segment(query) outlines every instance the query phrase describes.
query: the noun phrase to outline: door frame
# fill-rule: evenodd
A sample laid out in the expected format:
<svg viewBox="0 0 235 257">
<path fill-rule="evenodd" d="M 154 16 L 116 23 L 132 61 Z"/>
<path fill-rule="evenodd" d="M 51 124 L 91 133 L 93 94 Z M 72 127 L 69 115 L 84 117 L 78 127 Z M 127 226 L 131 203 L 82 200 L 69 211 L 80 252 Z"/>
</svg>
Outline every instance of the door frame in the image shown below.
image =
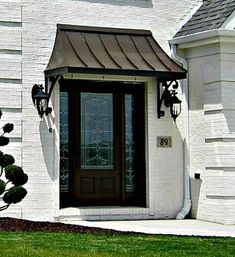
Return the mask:
<svg viewBox="0 0 235 257">
<path fill-rule="evenodd" d="M 60 193 L 60 207 L 75 206 L 93 206 L 92 202 L 88 205 L 75 200 L 72 192 L 74 176 L 72 170 L 75 170 L 74 166 L 80 166 L 80 162 L 79 158 L 74 158 L 72 154 L 74 152 L 79 152 L 78 156 L 80 156 L 80 151 L 74 142 L 79 142 L 80 133 L 74 133 L 75 129 L 77 131 L 80 126 L 80 111 L 75 103 L 77 96 L 75 92 L 79 94 L 82 92 L 111 92 L 117 95 L 114 99 L 114 117 L 116 125 L 121 120 L 121 129 L 114 127 L 114 145 L 115 143 L 114 158 L 119 160 L 115 165 L 120 166 L 115 168 L 120 169 L 120 200 L 110 204 L 101 203 L 102 206 L 106 205 L 134 206 L 146 207 L 146 183 L 145 150 L 145 124 L 144 83 L 102 81 L 71 79 L 65 79 L 60 85 L 60 91 L 68 91 L 69 113 L 69 157 L 70 161 L 69 168 L 70 172 L 69 177 L 69 193 Z M 136 140 L 137 144 L 136 148 L 138 149 L 136 159 L 139 160 L 138 166 L 142 173 L 142 174 L 137 173 L 136 178 L 136 185 L 137 189 L 134 195 L 126 192 L 125 185 L 125 122 L 124 99 L 123 94 L 135 94 L 136 107 L 135 122 L 139 124 L 135 127 L 138 140 Z M 79 117 L 76 122 L 73 116 L 74 113 L 79 113 Z"/>
</svg>

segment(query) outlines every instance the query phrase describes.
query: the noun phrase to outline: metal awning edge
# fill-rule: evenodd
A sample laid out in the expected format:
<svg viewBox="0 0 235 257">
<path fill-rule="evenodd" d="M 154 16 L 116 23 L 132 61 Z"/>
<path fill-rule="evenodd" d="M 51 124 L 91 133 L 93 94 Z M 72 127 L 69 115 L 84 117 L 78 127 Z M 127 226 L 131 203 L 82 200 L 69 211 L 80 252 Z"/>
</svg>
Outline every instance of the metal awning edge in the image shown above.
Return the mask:
<svg viewBox="0 0 235 257">
<path fill-rule="evenodd" d="M 49 70 L 45 70 L 44 73 L 46 78 L 54 77 L 58 75 L 62 75 L 68 73 L 72 73 L 91 74 L 89 75 L 95 74 L 108 75 L 131 76 L 152 77 L 160 78 L 160 79 L 168 81 L 168 80 L 172 80 L 185 79 L 187 75 L 187 71 L 183 72 L 176 72 L 168 71 L 170 72 L 162 71 L 156 71 L 136 70 L 132 70 L 124 69 L 126 70 L 108 69 L 90 68 L 74 67 L 70 67 L 66 66 L 68 67 L 61 67 Z"/>
</svg>

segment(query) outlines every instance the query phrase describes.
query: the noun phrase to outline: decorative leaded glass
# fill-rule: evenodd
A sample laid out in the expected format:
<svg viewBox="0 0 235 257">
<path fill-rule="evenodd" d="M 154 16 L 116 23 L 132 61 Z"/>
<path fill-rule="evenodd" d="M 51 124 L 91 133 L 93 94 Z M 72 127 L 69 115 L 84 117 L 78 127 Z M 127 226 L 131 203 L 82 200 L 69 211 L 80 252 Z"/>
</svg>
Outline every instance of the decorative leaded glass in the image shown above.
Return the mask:
<svg viewBox="0 0 235 257">
<path fill-rule="evenodd" d="M 68 125 L 68 92 L 60 92 L 60 192 L 64 193 L 69 191 L 69 146 Z"/>
<path fill-rule="evenodd" d="M 81 169 L 113 169 L 113 154 L 114 150 L 113 139 L 113 95 L 110 93 L 81 93 Z"/>
<path fill-rule="evenodd" d="M 129 94 L 126 94 L 125 97 L 125 156 L 126 154 L 125 162 L 125 166 L 126 186 L 126 192 L 127 192 L 131 193 L 135 191 L 136 184 L 135 182 L 135 178 L 136 178 L 134 165 L 135 161 L 135 151 L 134 130 L 134 99 L 133 95 Z"/>
</svg>

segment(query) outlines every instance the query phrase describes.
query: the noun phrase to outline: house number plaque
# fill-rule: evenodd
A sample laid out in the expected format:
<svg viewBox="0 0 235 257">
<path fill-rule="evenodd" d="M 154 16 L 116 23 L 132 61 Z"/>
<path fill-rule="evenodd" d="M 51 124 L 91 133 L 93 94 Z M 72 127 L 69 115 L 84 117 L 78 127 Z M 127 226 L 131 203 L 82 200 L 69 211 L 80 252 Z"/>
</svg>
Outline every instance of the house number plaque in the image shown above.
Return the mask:
<svg viewBox="0 0 235 257">
<path fill-rule="evenodd" d="M 164 148 L 171 148 L 172 146 L 172 137 L 168 136 L 166 137 L 162 136 L 158 136 L 157 139 L 157 147 Z"/>
</svg>

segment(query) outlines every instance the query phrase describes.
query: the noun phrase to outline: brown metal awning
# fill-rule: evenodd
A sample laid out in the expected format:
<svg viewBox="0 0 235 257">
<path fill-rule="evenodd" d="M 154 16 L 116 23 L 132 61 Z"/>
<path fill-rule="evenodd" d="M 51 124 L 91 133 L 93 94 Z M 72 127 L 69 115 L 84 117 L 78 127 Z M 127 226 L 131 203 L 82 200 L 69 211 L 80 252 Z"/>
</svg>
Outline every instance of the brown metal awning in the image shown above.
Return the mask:
<svg viewBox="0 0 235 257">
<path fill-rule="evenodd" d="M 123 75 L 144 76 L 148 76 L 162 78 L 166 80 L 181 79 L 186 77 L 186 71 L 174 62 L 160 47 L 153 37 L 151 32 L 147 30 L 137 30 L 91 27 L 67 25 L 58 24 L 56 37 L 53 51 L 48 65 L 45 71 L 45 77 L 61 75 L 65 73 L 78 73 L 101 74 Z"/>
</svg>

